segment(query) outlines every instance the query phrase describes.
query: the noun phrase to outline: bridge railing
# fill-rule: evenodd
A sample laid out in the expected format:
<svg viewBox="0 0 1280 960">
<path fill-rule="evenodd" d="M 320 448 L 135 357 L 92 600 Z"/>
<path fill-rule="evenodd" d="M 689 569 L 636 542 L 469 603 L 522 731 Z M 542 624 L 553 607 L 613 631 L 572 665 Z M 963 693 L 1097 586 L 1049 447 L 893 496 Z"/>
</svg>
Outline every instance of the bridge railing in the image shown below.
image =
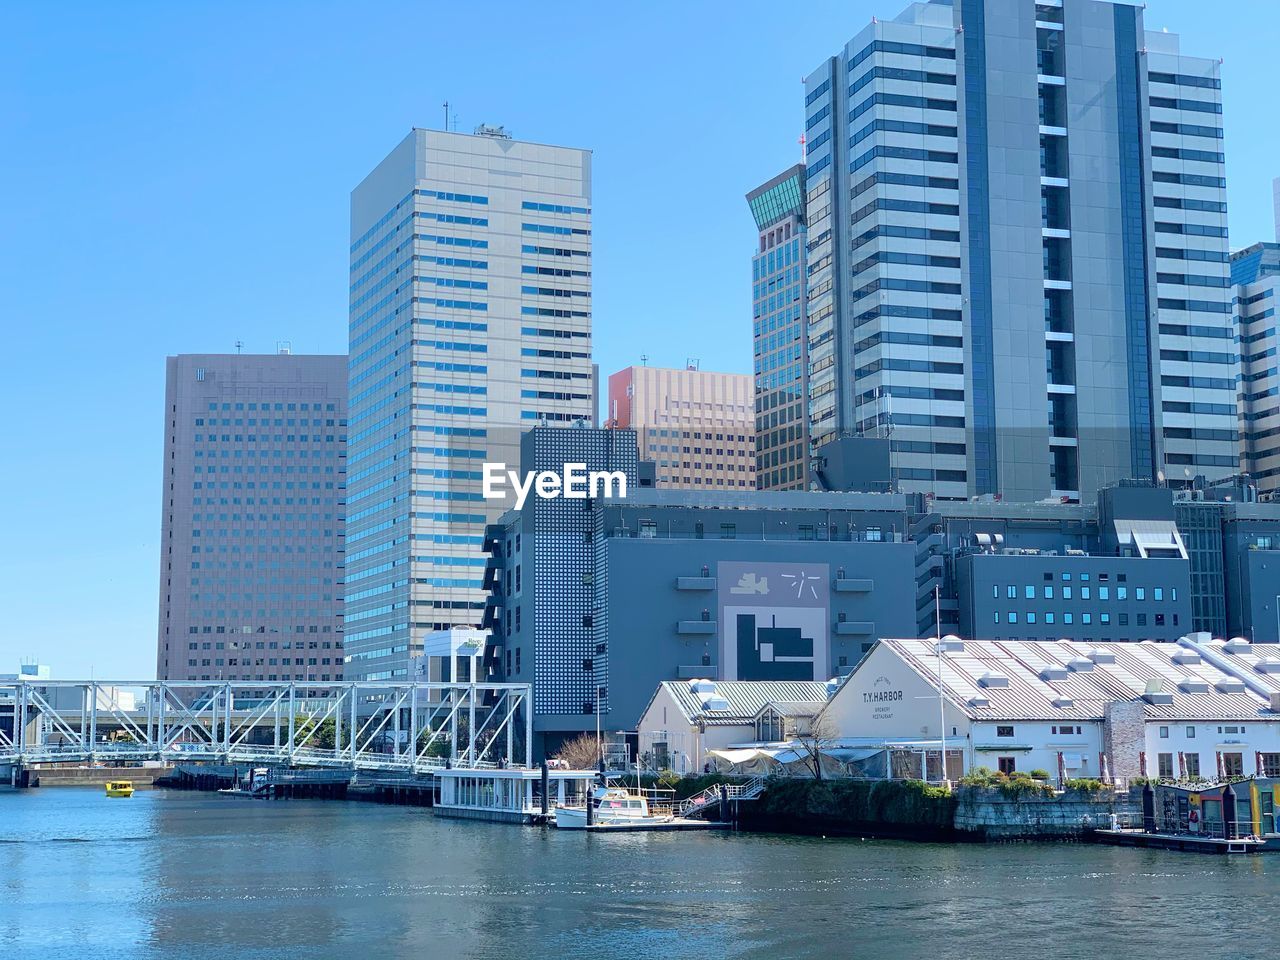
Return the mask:
<svg viewBox="0 0 1280 960">
<path fill-rule="evenodd" d="M 449 766 L 481 768 L 524 762 L 532 755 L 531 688 L 526 684 L 410 682 L 275 683 L 167 681 L 0 681 L 0 761 L 20 763 L 180 761 L 259 762 L 411 773 Z"/>
</svg>

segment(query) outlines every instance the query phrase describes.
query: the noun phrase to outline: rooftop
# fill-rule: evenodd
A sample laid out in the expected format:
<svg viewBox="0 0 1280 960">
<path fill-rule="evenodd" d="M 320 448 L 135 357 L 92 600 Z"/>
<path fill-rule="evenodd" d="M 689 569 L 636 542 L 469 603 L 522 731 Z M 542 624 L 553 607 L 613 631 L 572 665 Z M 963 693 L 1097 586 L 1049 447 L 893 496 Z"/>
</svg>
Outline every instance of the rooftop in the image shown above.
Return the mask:
<svg viewBox="0 0 1280 960">
<path fill-rule="evenodd" d="M 822 705 L 828 700 L 828 685 L 824 682 L 800 681 L 663 681 L 658 689 L 668 691 L 690 723 L 701 721 L 710 725 L 750 724 L 766 705 L 783 706 L 798 711 L 800 704 Z"/>
<path fill-rule="evenodd" d="M 1246 720 L 1277 719 L 1268 699 L 1241 683 L 1232 673 L 1218 667 L 1183 643 L 965 640 L 960 648 L 943 653 L 942 675 L 945 695 L 974 720 L 1101 720 L 1109 702 L 1144 701 L 1147 717 L 1177 720 Z M 935 641 L 929 639 L 881 640 L 935 690 L 939 668 Z"/>
</svg>

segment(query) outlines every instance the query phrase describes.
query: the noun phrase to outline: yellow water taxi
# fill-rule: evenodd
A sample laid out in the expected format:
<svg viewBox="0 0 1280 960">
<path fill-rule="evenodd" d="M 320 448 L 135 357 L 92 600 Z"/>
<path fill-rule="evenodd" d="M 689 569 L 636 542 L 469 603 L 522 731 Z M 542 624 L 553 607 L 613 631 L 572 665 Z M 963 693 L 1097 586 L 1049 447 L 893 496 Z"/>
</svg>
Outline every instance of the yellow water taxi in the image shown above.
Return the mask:
<svg viewBox="0 0 1280 960">
<path fill-rule="evenodd" d="M 134 787 L 131 781 L 123 780 L 112 780 L 105 783 L 105 791 L 107 797 L 131 797 L 134 792 Z"/>
</svg>

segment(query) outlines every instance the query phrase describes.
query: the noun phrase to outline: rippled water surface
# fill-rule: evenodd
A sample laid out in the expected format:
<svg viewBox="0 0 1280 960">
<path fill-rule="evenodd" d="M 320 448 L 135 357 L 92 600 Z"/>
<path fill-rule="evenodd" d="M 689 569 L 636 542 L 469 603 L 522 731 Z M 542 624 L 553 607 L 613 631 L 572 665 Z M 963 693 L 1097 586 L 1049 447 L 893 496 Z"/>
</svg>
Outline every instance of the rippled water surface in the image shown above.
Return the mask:
<svg viewBox="0 0 1280 960">
<path fill-rule="evenodd" d="M 129 800 L 107 800 L 100 789 L 46 788 L 0 794 L 0 957 L 363 958 L 437 960 L 448 957 L 629 958 L 809 957 L 908 958 L 1171 956 L 1273 958 L 1280 924 L 1280 854 L 1236 858 L 1053 844 L 943 845 L 706 833 L 593 836 L 536 828 L 440 820 L 424 809 L 323 801 L 260 802 L 193 793 L 141 791 Z"/>
</svg>

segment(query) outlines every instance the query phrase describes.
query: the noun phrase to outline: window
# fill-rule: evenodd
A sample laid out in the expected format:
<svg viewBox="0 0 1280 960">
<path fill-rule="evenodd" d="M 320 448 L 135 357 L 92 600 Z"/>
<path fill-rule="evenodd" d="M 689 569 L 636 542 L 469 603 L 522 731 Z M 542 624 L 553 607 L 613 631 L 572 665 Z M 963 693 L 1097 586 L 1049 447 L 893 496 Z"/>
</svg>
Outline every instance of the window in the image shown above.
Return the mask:
<svg viewBox="0 0 1280 960">
<path fill-rule="evenodd" d="M 1063 612 L 1063 623 L 1069 625 L 1073 623 L 1073 614 L 1070 612 Z"/>
<path fill-rule="evenodd" d="M 1172 779 L 1174 775 L 1173 772 L 1173 753 L 1158 753 L 1158 776 L 1162 779 Z"/>
<path fill-rule="evenodd" d="M 1126 600 L 1128 592 L 1127 587 L 1123 586 L 1116 586 L 1116 600 Z"/>
<path fill-rule="evenodd" d="M 1043 599 L 1054 599 L 1054 589 L 1052 585 L 1045 585 L 1043 589 Z"/>
<path fill-rule="evenodd" d="M 1170 728 L 1163 725 L 1159 727 L 1159 737 L 1163 739 L 1168 739 L 1170 735 Z"/>
<path fill-rule="evenodd" d="M 1024 595 L 1025 599 L 1035 599 L 1036 595 L 1035 587 L 1031 585 L 1026 585 L 1024 589 Z"/>
<path fill-rule="evenodd" d="M 1062 586 L 1062 598 L 1067 600 L 1072 599 L 1072 588 L 1069 586 Z"/>
<path fill-rule="evenodd" d="M 1014 727 L 1011 725 L 1001 725 L 996 727 L 996 736 L 1003 738 L 1012 738 L 1014 735 Z"/>
<path fill-rule="evenodd" d="M 1092 614 L 1089 612 L 1082 613 L 1081 624 L 1092 624 Z"/>
<path fill-rule="evenodd" d="M 1062 581 L 1067 582 L 1072 581 L 1072 576 L 1069 572 L 1065 572 L 1061 574 Z"/>
<path fill-rule="evenodd" d="M 1026 612 L 1026 623 L 1031 624 L 1036 624 L 1036 612 Z"/>
<path fill-rule="evenodd" d="M 1016 758 L 1011 756 L 1001 756 L 997 758 L 998 771 L 1007 775 L 1012 775 L 1016 769 Z"/>
<path fill-rule="evenodd" d="M 1007 622 L 1011 624 L 1016 624 L 1018 621 L 1018 616 L 1017 612 L 1010 611 L 1007 615 Z"/>
<path fill-rule="evenodd" d="M 1218 726 L 1218 734 L 1241 734 L 1243 731 L 1243 727 L 1236 725 L 1232 725 L 1228 726 Z"/>
<path fill-rule="evenodd" d="M 1261 776 L 1269 778 L 1275 778 L 1280 777 L 1280 753 L 1261 753 L 1261 769 L 1259 772 Z"/>
<path fill-rule="evenodd" d="M 1198 753 L 1186 753 L 1183 760 L 1185 764 L 1188 779 L 1195 780 L 1200 779 L 1200 758 Z"/>
<path fill-rule="evenodd" d="M 1047 624 L 1055 624 L 1055 612 L 1044 612 L 1044 622 Z"/>
<path fill-rule="evenodd" d="M 1141 587 L 1135 587 L 1135 599 L 1139 601 L 1145 600 L 1145 588 Z"/>
<path fill-rule="evenodd" d="M 1191 739 L 1195 738 L 1196 734 L 1196 728 L 1193 726 L 1187 726 L 1185 729 L 1185 734 L 1186 738 Z"/>
<path fill-rule="evenodd" d="M 1243 754 L 1236 752 L 1235 753 L 1222 753 L 1223 770 L 1225 777 L 1243 777 Z"/>
<path fill-rule="evenodd" d="M 1153 589 L 1153 601 L 1163 601 L 1163 588 L 1157 587 Z"/>
<path fill-rule="evenodd" d="M 1110 600 L 1109 587 L 1103 586 L 1098 586 L 1098 600 Z"/>
<path fill-rule="evenodd" d="M 656 538 L 657 534 L 657 524 L 655 520 L 645 519 L 639 520 L 639 538 Z"/>
<path fill-rule="evenodd" d="M 720 539 L 736 539 L 736 524 L 730 523 L 722 523 L 720 526 Z"/>
<path fill-rule="evenodd" d="M 1091 599 L 1091 588 L 1086 586 L 1080 586 L 1080 598 L 1083 600 L 1087 600 Z"/>
<path fill-rule="evenodd" d="M 1010 585 L 1007 588 L 1007 598 L 1012 599 L 1016 599 L 1017 595 L 1016 586 Z"/>
</svg>

